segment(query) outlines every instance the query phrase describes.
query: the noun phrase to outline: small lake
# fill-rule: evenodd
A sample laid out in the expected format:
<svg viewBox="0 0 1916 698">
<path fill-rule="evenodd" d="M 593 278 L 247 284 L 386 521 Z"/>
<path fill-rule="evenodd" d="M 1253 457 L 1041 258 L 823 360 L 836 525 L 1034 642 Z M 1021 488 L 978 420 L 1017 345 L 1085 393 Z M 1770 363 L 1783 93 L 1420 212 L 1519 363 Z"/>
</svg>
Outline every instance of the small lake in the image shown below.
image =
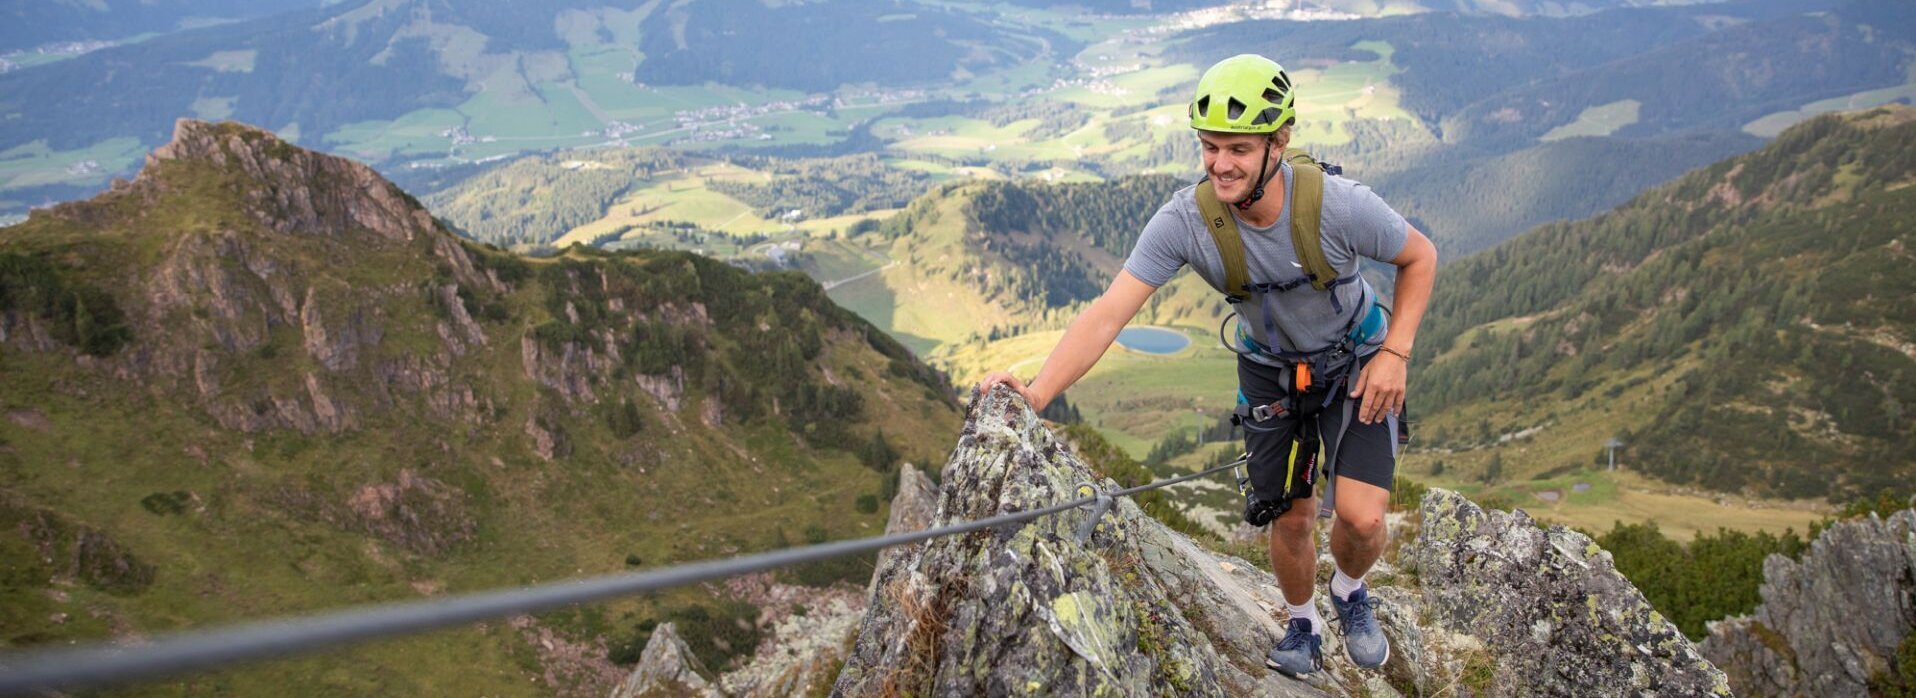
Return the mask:
<svg viewBox="0 0 1916 698">
<path fill-rule="evenodd" d="M 1129 327 L 1121 331 L 1117 339 L 1119 344 L 1129 349 L 1152 354 L 1171 354 L 1181 350 L 1190 345 L 1191 341 L 1184 333 L 1166 328 L 1144 326 L 1142 327 Z"/>
</svg>

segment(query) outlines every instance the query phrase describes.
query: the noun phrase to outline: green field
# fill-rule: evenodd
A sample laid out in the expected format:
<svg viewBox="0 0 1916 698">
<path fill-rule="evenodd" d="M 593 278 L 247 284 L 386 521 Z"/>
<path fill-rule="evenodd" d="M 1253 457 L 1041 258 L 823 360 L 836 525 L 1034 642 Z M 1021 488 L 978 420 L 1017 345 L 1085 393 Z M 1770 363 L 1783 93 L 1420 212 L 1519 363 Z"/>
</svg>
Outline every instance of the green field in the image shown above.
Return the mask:
<svg viewBox="0 0 1916 698">
<path fill-rule="evenodd" d="M 447 109 L 416 110 L 396 120 L 358 122 L 335 131 L 327 136 L 327 141 L 342 151 L 366 160 L 380 160 L 396 156 L 446 152 L 452 143 L 451 138 L 440 134 L 450 129 L 464 125 L 466 117 L 458 111 Z"/>
<path fill-rule="evenodd" d="M 1608 136 L 1621 128 L 1638 122 L 1641 103 L 1636 100 L 1622 100 L 1586 108 L 1575 121 L 1557 127 L 1540 137 L 1539 141 L 1550 142 L 1574 137 L 1593 136 Z"/>
<path fill-rule="evenodd" d="M 1092 86 L 1073 86 L 1048 95 L 1050 100 L 1075 103 L 1088 107 L 1104 109 L 1151 104 L 1158 99 L 1157 94 L 1161 89 L 1186 84 L 1195 84 L 1199 74 L 1195 67 L 1187 65 L 1174 65 L 1162 67 L 1149 68 L 1096 81 Z"/>
<path fill-rule="evenodd" d="M 1375 53 L 1377 60 L 1362 62 L 1342 62 L 1322 69 L 1307 67 L 1289 71 L 1298 91 L 1298 123 L 1294 137 L 1303 145 L 1337 145 L 1348 143 L 1351 137 L 1343 123 L 1356 119 L 1411 119 L 1411 115 L 1400 106 L 1401 92 L 1389 82 L 1389 77 L 1402 70 L 1391 63 L 1395 48 L 1386 42 L 1364 41 L 1353 44 L 1351 48 Z"/>
<path fill-rule="evenodd" d="M 135 138 L 124 137 L 108 140 L 80 150 L 54 151 L 48 148 L 45 141 L 39 141 L 0 152 L 0 190 L 58 184 L 81 185 L 103 184 L 112 176 L 129 168 L 146 154 L 147 148 Z M 95 163 L 96 167 L 84 166 L 89 161 Z"/>
<path fill-rule="evenodd" d="M 1900 101 L 1904 103 L 1916 103 L 1916 80 L 1904 85 L 1860 92 L 1851 95 L 1812 102 L 1796 110 L 1784 111 L 1764 116 L 1743 126 L 1742 131 L 1764 138 L 1773 138 L 1789 127 L 1820 114 L 1838 111 L 1864 109 Z"/>
<path fill-rule="evenodd" d="M 206 68 L 218 72 L 234 72 L 249 73 L 253 71 L 257 56 L 257 50 L 236 50 L 232 51 L 217 51 L 198 61 L 186 63 L 189 65 Z"/>
<path fill-rule="evenodd" d="M 706 182 L 714 178 L 760 176 L 756 173 L 723 163 L 716 163 L 686 174 L 664 177 L 645 182 L 613 204 L 603 218 L 574 229 L 553 244 L 560 247 L 591 240 L 623 227 L 670 221 L 691 222 L 706 230 L 738 234 L 769 233 L 787 230 L 790 226 L 758 217 L 748 205 L 708 188 Z"/>
</svg>

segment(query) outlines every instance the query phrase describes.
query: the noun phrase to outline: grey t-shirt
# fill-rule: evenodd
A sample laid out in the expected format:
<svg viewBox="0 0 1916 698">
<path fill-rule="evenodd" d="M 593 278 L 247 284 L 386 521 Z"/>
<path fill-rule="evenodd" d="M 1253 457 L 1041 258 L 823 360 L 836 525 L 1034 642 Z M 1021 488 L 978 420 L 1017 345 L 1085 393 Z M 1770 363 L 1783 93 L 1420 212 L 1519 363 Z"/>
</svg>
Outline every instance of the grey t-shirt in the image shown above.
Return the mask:
<svg viewBox="0 0 1916 698">
<path fill-rule="evenodd" d="M 1408 238 L 1408 223 L 1368 187 L 1343 177 L 1326 175 L 1319 231 L 1324 253 L 1340 277 L 1357 274 L 1360 256 L 1388 262 L 1400 253 Z M 1258 342 L 1268 342 L 1266 327 L 1275 326 L 1278 349 L 1292 352 L 1316 350 L 1338 342 L 1354 310 L 1372 304 L 1377 294 L 1362 278 L 1321 293 L 1306 283 L 1286 292 L 1276 292 L 1267 304 L 1259 298 L 1236 306 L 1245 328 Z M 1214 241 L 1206 229 L 1195 199 L 1195 185 L 1178 190 L 1149 220 L 1123 268 L 1148 285 L 1161 288 L 1187 263 L 1214 288 L 1223 287 L 1225 272 Z M 1290 241 L 1292 168 L 1285 162 L 1281 170 L 1286 188 L 1285 205 L 1273 226 L 1255 228 L 1237 217 L 1252 283 L 1279 283 L 1306 276 Z M 1266 308 L 1270 308 L 1270 325 L 1265 324 Z"/>
</svg>

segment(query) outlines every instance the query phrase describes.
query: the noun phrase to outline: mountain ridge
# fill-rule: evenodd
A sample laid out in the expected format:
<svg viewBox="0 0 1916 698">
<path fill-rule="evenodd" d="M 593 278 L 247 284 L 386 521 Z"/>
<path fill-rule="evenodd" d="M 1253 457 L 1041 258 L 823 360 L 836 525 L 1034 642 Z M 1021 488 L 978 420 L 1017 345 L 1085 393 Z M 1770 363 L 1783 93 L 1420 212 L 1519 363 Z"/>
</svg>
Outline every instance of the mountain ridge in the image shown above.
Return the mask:
<svg viewBox="0 0 1916 698">
<path fill-rule="evenodd" d="M 138 177 L 92 199 L 42 210 L 0 234 L 0 460 L 0 526 L 31 534 L 1 536 L 3 647 L 138 636 L 262 616 L 508 586 L 844 538 L 884 524 L 883 500 L 903 458 L 921 462 L 939 451 L 956 411 L 943 379 L 869 324 L 830 304 L 817 284 L 795 273 L 754 274 L 686 253 L 581 253 L 534 261 L 461 240 L 367 166 L 298 148 L 251 126 L 184 121 Z M 680 618 L 678 629 L 721 667 L 742 661 L 750 646 L 723 649 L 739 618 L 768 630 L 796 608 L 790 599 L 760 614 L 746 592 L 695 589 L 345 652 L 357 669 L 340 673 L 336 658 L 307 658 L 222 674 L 209 684 L 237 693 L 281 692 L 289 677 L 316 692 L 540 694 L 610 690 L 623 649 L 646 634 L 646 618 Z M 860 559 L 787 571 L 778 578 L 803 599 L 863 584 Z"/>
</svg>

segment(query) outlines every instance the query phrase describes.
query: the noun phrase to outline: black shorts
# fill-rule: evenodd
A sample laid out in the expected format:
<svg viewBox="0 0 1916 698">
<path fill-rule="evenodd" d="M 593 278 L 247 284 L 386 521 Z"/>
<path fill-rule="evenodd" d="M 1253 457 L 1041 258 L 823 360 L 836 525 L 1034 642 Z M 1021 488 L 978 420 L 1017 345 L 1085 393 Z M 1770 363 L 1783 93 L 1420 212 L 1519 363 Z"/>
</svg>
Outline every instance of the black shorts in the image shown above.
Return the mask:
<svg viewBox="0 0 1916 698">
<path fill-rule="evenodd" d="M 1248 467 L 1252 484 L 1260 498 L 1268 500 L 1310 497 L 1324 472 L 1311 472 L 1322 459 L 1318 454 L 1302 452 L 1309 447 L 1299 448 L 1299 438 L 1307 423 L 1316 423 L 1325 455 L 1339 432 L 1350 387 L 1344 385 L 1328 404 L 1324 404 L 1326 386 L 1318 385 L 1302 397 L 1295 412 L 1261 421 L 1249 421 L 1245 424 L 1246 448 L 1250 455 Z M 1395 418 L 1366 425 L 1356 419 L 1364 398 L 1359 398 L 1351 406 L 1351 425 L 1343 433 L 1334 473 L 1390 490 L 1394 477 L 1398 426 Z M 1270 404 L 1280 398 L 1282 373 L 1291 369 L 1268 366 L 1240 356 L 1238 362 L 1239 388 L 1252 405 Z M 1359 364 L 1367 363 L 1370 357 L 1364 357 Z"/>
</svg>

